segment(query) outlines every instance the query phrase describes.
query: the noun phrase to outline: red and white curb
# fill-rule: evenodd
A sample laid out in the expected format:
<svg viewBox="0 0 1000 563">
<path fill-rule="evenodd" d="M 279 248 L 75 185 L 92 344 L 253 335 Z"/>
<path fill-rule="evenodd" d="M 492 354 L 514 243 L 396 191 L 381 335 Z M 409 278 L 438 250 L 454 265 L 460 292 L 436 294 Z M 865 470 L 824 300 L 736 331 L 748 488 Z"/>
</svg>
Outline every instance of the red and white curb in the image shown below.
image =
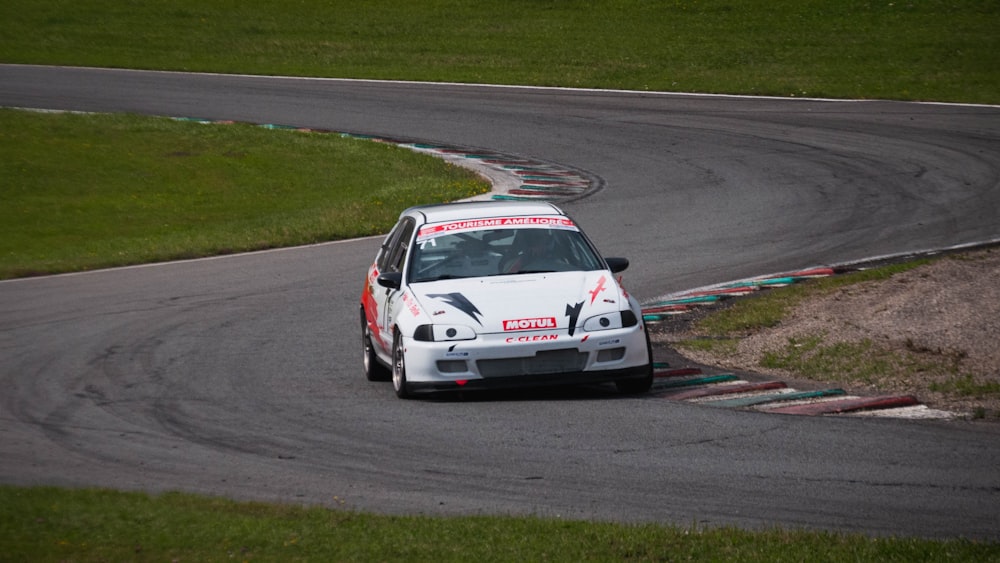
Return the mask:
<svg viewBox="0 0 1000 563">
<path fill-rule="evenodd" d="M 490 193 L 471 199 L 516 200 L 563 200 L 579 198 L 594 192 L 600 187 L 599 181 L 587 174 L 561 165 L 488 151 L 479 151 L 424 143 L 396 142 L 400 146 L 433 155 L 455 165 L 471 169 L 490 180 L 494 187 Z"/>
<path fill-rule="evenodd" d="M 713 407 L 739 409 L 779 414 L 812 416 L 829 415 L 922 419 L 953 419 L 958 417 L 955 413 L 928 408 L 911 395 L 888 395 L 864 397 L 848 395 L 841 389 L 828 389 L 799 391 L 780 381 L 767 381 L 751 382 L 729 373 L 705 375 L 700 368 L 669 368 L 659 363 L 659 368 L 654 371 L 654 380 L 651 395 L 673 401 L 681 401 Z"/>
</svg>

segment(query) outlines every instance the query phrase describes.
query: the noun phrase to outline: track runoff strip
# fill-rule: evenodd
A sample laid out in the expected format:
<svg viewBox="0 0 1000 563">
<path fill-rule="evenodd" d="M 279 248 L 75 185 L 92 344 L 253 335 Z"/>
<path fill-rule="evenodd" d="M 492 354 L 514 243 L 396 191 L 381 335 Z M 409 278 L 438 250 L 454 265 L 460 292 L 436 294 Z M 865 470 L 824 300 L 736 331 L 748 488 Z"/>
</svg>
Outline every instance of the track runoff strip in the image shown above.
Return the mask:
<svg viewBox="0 0 1000 563">
<path fill-rule="evenodd" d="M 651 393 L 660 398 L 699 404 L 712 407 L 751 410 L 778 414 L 811 416 L 828 415 L 880 417 L 919 419 L 952 419 L 958 416 L 954 413 L 928 408 L 911 395 L 885 395 L 866 397 L 853 396 L 838 388 L 799 391 L 780 381 L 749 382 L 729 373 L 706 374 L 696 367 L 671 367 L 664 363 L 654 363 L 654 382 Z M 648 323 L 660 322 L 673 315 L 684 315 L 698 307 L 711 306 L 728 299 L 775 287 L 783 287 L 808 279 L 831 276 L 840 272 L 832 268 L 817 268 L 740 281 L 676 294 L 643 307 L 643 318 Z"/>
</svg>

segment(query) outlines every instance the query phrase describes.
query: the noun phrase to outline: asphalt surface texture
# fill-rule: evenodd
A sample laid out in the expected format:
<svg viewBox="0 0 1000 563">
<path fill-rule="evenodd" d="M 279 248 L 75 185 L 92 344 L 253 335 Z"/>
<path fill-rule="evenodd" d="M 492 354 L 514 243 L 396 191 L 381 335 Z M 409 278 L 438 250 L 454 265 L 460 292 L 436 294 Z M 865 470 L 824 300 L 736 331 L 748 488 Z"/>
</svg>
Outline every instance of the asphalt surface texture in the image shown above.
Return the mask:
<svg viewBox="0 0 1000 563">
<path fill-rule="evenodd" d="M 21 485 L 101 486 L 148 491 L 181 490 L 236 498 L 310 504 L 394 514 L 531 514 L 559 518 L 758 528 L 777 526 L 888 535 L 1000 539 L 1000 434 L 995 426 L 955 422 L 788 416 L 704 407 L 650 396 L 622 397 L 606 387 L 504 393 L 426 401 L 398 401 L 389 384 L 367 382 L 362 373 L 357 304 L 365 272 L 380 241 L 372 238 L 289 250 L 0 283 L 0 482 Z M 678 290 L 768 273 L 994 239 L 1000 214 L 1000 110 L 995 107 L 740 98 L 427 84 L 312 80 L 0 65 L 0 106 L 123 112 L 291 125 L 426 140 L 562 163 L 599 177 L 601 190 L 563 205 L 607 255 L 630 257 L 624 284 L 643 302 Z"/>
</svg>

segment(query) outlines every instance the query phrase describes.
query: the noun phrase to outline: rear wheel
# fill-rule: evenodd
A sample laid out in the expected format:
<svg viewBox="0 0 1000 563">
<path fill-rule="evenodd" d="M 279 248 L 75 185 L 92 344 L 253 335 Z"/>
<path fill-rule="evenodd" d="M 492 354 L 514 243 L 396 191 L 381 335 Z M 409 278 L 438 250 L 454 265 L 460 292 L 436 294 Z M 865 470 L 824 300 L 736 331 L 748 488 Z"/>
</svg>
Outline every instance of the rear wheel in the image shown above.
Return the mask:
<svg viewBox="0 0 1000 563">
<path fill-rule="evenodd" d="M 363 354 L 363 366 L 365 375 L 368 381 L 386 381 L 390 379 L 391 375 L 391 371 L 379 362 L 374 350 L 371 338 L 371 333 L 366 320 L 363 308 L 361 314 L 361 339 Z"/>
<path fill-rule="evenodd" d="M 401 333 L 396 332 L 394 338 L 393 350 L 392 377 L 393 386 L 397 397 L 405 399 L 410 397 L 407 386 L 406 375 L 405 360 Z"/>
</svg>

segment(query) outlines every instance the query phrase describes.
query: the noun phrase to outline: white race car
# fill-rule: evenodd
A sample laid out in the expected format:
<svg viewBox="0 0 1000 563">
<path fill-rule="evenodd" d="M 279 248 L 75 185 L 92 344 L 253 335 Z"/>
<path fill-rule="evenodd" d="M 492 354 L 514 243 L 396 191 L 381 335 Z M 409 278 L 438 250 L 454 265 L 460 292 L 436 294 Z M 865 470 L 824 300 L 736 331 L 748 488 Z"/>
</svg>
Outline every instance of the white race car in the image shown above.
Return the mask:
<svg viewBox="0 0 1000 563">
<path fill-rule="evenodd" d="M 370 381 L 392 380 L 396 394 L 403 399 L 421 393 L 511 387 L 614 382 L 620 392 L 632 394 L 648 392 L 653 380 L 651 351 L 639 303 L 622 288 L 614 275 L 628 267 L 627 258 L 602 258 L 578 226 L 556 206 L 543 202 L 496 201 L 419 206 L 405 210 L 385 240 L 369 270 L 361 297 L 360 315 L 365 374 Z"/>
</svg>

